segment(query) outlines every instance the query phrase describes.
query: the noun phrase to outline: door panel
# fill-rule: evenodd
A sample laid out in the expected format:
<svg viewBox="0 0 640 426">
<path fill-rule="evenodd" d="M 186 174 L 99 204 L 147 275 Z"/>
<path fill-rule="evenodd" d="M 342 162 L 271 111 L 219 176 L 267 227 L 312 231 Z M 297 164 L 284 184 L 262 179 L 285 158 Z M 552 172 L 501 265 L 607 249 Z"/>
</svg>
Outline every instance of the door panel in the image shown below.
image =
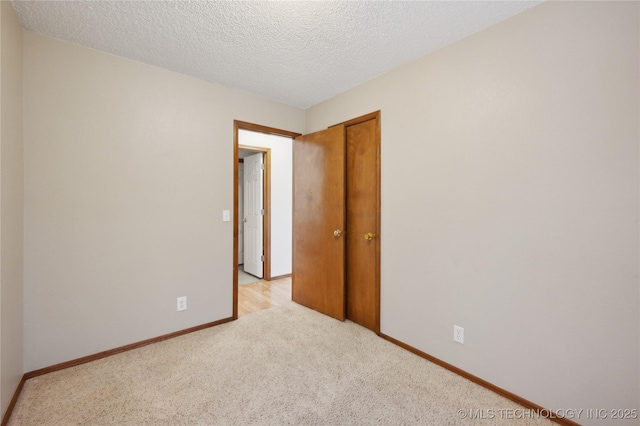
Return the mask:
<svg viewBox="0 0 640 426">
<path fill-rule="evenodd" d="M 336 126 L 329 129 L 295 138 L 293 149 L 293 167 L 294 171 L 293 186 L 293 263 L 292 298 L 295 302 L 340 320 L 345 320 L 345 234 L 337 236 L 333 231 L 345 232 L 345 126 Z"/>
<path fill-rule="evenodd" d="M 244 263 L 244 211 L 243 207 L 244 203 L 244 164 L 239 162 L 238 167 L 238 216 L 240 220 L 238 224 L 238 263 L 239 265 Z"/>
<path fill-rule="evenodd" d="M 370 120 L 347 127 L 347 201 L 346 208 L 347 236 L 346 240 L 347 318 L 365 327 L 375 331 L 377 327 L 377 281 L 378 213 L 377 209 L 378 183 L 378 171 L 377 120 Z"/>
<path fill-rule="evenodd" d="M 263 263 L 262 259 L 263 251 L 263 170 L 263 155 L 260 153 L 249 156 L 244 159 L 244 201 L 243 205 L 244 213 L 244 271 L 259 278 L 263 278 Z"/>
</svg>

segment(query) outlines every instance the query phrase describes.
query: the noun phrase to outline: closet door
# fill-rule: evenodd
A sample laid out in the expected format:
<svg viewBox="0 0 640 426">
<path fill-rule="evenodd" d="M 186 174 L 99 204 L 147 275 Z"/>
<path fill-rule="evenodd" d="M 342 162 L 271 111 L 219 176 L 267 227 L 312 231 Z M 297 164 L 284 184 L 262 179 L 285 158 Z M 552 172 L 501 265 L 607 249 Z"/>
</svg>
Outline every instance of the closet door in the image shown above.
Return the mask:
<svg viewBox="0 0 640 426">
<path fill-rule="evenodd" d="M 292 299 L 298 303 L 340 320 L 349 319 L 380 334 L 380 112 L 375 112 L 312 134 L 300 136 L 294 140 L 293 165 L 294 169 L 293 262 Z"/>
<path fill-rule="evenodd" d="M 344 320 L 346 312 L 345 297 L 345 196 L 346 192 L 345 161 L 345 127 L 341 125 L 318 132 L 295 138 L 293 148 L 293 259 L 292 298 L 295 302 L 340 320 Z"/>
<path fill-rule="evenodd" d="M 346 196 L 346 300 L 347 318 L 352 321 L 374 331 L 379 332 L 379 206 L 379 147 L 377 135 L 377 119 L 372 119 L 348 126 L 346 130 L 347 161 Z"/>
</svg>

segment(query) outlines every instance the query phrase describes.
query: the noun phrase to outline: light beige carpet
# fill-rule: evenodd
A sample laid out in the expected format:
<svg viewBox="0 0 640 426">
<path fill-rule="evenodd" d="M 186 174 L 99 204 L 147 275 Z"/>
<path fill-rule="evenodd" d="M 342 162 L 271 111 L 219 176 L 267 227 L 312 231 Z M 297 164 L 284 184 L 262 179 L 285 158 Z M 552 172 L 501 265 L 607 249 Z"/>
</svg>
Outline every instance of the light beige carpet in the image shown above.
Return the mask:
<svg viewBox="0 0 640 426">
<path fill-rule="evenodd" d="M 292 303 L 285 306 L 245 316 L 236 321 L 28 380 L 13 412 L 8 425 L 391 425 L 550 424 L 546 419 L 507 419 L 499 410 L 516 415 L 522 407 L 380 338 L 373 333 L 348 321 L 343 323 Z M 464 419 L 458 410 L 473 411 L 486 419 Z"/>
</svg>

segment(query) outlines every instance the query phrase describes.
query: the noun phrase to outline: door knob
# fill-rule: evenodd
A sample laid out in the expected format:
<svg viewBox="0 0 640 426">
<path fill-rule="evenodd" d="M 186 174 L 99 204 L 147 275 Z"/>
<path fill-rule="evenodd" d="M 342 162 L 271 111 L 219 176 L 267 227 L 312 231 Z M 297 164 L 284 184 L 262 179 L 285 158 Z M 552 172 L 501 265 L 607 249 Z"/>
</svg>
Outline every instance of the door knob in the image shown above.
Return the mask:
<svg viewBox="0 0 640 426">
<path fill-rule="evenodd" d="M 333 233 L 335 237 L 340 237 L 342 235 L 342 231 L 338 229 L 335 229 Z"/>
<path fill-rule="evenodd" d="M 376 235 L 374 233 L 370 232 L 368 232 L 368 233 L 364 235 L 364 239 L 370 241 L 374 239 Z"/>
</svg>

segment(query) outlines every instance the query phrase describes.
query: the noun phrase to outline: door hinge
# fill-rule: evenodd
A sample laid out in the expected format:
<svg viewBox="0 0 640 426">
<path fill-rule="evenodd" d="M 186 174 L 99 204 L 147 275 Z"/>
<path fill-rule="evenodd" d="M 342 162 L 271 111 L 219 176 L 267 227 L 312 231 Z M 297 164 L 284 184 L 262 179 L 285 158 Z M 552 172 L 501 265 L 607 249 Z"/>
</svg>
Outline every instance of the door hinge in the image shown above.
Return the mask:
<svg viewBox="0 0 640 426">
<path fill-rule="evenodd" d="M 260 213 L 263 217 L 265 214 L 265 210 L 263 209 L 261 209 Z"/>
<path fill-rule="evenodd" d="M 264 261 L 264 255 L 261 255 L 261 261 Z"/>
<path fill-rule="evenodd" d="M 265 165 L 264 164 L 260 164 L 260 168 L 261 170 L 265 170 Z"/>
</svg>

